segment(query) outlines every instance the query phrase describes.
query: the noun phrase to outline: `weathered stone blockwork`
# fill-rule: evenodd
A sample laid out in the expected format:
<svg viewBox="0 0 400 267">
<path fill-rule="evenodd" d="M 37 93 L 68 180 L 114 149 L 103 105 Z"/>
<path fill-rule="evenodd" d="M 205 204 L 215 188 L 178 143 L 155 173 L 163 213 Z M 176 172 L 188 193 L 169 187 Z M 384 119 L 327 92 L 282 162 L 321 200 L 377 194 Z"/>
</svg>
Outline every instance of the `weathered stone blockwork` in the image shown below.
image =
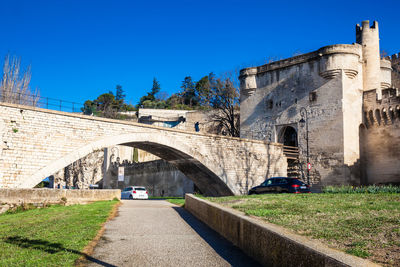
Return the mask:
<svg viewBox="0 0 400 267">
<path fill-rule="evenodd" d="M 67 204 L 83 204 L 95 201 L 107 200 L 120 199 L 121 193 L 120 189 L 112 190 L 74 190 L 52 189 L 38 189 L 0 189 L 0 204 L 6 203 L 9 204 L 19 204 L 23 203 L 28 204 L 60 204 L 58 203 Z"/>
<path fill-rule="evenodd" d="M 317 51 L 255 68 L 241 70 L 242 85 L 241 90 L 241 137 L 280 142 L 284 143 L 283 136 L 285 129 L 289 126 L 295 129 L 298 134 L 297 142 L 301 153 L 300 161 L 305 162 L 306 140 L 306 129 L 298 124 L 301 118 L 300 110 L 303 107 L 307 107 L 307 114 L 309 131 L 310 161 L 313 167 L 311 173 L 312 183 L 333 184 L 351 183 L 352 177 L 349 168 L 358 160 L 358 136 L 354 136 L 362 119 L 360 111 L 362 107 L 362 92 L 358 90 L 362 85 L 362 70 L 359 61 L 361 57 L 361 45 L 337 45 L 325 47 Z M 344 116 L 344 110 L 350 113 L 355 116 Z M 247 84 L 253 79 L 254 84 Z"/>
<path fill-rule="evenodd" d="M 377 101 L 375 89 L 364 93 L 364 124 L 360 126 L 361 161 L 362 171 L 361 176 L 363 184 L 378 184 L 387 183 L 400 184 L 400 96 L 397 89 L 387 89 L 382 91 L 382 99 Z"/>
<path fill-rule="evenodd" d="M 174 165 L 196 184 L 206 195 L 218 195 L 241 194 L 246 193 L 246 188 L 259 183 L 269 175 L 286 175 L 287 162 L 280 144 L 271 143 L 175 130 L 135 123 L 61 112 L 11 104 L 0 103 L 0 188 L 29 188 L 34 186 L 43 179 L 95 150 L 120 144 L 136 147 L 150 152 L 166 160 Z"/>
<path fill-rule="evenodd" d="M 391 61 L 391 65 L 392 69 L 393 69 L 391 78 L 392 80 L 392 85 L 396 88 L 400 88 L 400 53 L 396 54 L 395 54 L 390 57 L 387 57 L 386 59 Z"/>
</svg>

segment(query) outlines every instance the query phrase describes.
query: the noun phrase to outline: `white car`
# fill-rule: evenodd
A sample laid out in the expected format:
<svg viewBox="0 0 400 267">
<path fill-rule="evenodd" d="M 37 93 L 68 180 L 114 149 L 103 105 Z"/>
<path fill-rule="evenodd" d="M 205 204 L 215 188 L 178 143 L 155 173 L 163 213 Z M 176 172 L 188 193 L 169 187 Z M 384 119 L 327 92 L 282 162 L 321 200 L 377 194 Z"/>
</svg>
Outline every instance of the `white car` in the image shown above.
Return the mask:
<svg viewBox="0 0 400 267">
<path fill-rule="evenodd" d="M 148 193 L 145 187 L 141 186 L 128 186 L 130 187 L 126 187 L 121 193 L 121 199 L 148 199 Z"/>
</svg>

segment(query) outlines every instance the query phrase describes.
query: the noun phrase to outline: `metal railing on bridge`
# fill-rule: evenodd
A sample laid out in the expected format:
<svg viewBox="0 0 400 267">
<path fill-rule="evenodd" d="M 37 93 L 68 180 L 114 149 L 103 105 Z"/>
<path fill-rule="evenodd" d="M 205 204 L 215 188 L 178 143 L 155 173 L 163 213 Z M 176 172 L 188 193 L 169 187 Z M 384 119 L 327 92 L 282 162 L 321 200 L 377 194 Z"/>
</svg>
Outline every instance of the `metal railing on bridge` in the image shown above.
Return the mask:
<svg viewBox="0 0 400 267">
<path fill-rule="evenodd" d="M 8 93 L 0 92 L 0 102 L 32 106 L 49 109 L 62 111 L 67 112 L 81 112 L 81 107 L 83 107 L 82 103 L 73 102 L 60 99 L 45 97 L 41 97 L 40 95 L 19 93 L 14 92 Z"/>
</svg>

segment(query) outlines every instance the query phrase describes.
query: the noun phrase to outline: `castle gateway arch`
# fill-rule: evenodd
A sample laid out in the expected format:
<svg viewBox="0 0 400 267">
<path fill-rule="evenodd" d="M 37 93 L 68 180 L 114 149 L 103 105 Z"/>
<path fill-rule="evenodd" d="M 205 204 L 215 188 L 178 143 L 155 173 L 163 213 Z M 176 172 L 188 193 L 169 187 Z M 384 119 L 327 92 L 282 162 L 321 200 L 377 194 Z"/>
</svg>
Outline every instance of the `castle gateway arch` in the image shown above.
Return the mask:
<svg viewBox="0 0 400 267">
<path fill-rule="evenodd" d="M 283 153 L 283 148 L 280 144 L 177 130 L 125 121 L 109 119 L 5 103 L 0 103 L 0 188 L 32 188 L 42 180 L 79 159 L 94 151 L 119 144 L 139 148 L 156 155 L 174 165 L 196 184 L 206 195 L 214 196 L 229 195 L 237 195 L 247 193 L 247 189 L 262 182 L 267 176 L 285 176 L 287 169 L 286 158 Z"/>
</svg>

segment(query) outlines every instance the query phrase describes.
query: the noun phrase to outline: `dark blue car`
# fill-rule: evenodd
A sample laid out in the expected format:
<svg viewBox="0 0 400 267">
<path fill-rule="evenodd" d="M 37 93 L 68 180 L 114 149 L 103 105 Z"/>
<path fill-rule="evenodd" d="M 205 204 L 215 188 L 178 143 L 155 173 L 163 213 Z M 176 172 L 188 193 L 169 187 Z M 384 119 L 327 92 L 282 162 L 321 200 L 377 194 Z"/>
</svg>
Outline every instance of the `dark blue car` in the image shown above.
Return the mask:
<svg viewBox="0 0 400 267">
<path fill-rule="evenodd" d="M 310 187 L 306 184 L 300 180 L 296 178 L 282 177 L 273 177 L 266 180 L 258 186 L 254 187 L 249 190 L 249 195 L 254 194 L 279 193 L 310 193 Z"/>
</svg>

